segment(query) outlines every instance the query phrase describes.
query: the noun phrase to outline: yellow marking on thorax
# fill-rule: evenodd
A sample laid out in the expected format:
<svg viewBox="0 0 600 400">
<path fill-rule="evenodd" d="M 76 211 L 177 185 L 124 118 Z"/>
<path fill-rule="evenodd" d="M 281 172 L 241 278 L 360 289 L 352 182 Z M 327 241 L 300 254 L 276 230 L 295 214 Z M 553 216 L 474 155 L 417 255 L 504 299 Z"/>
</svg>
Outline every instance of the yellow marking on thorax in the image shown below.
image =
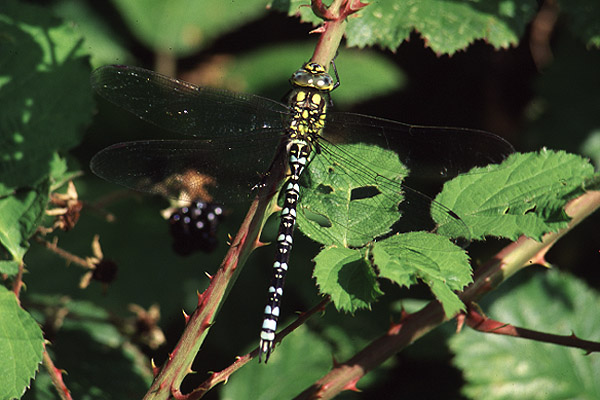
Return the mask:
<svg viewBox="0 0 600 400">
<path fill-rule="evenodd" d="M 316 93 L 312 96 L 311 100 L 313 104 L 318 105 L 320 104 L 322 100 L 322 96 L 320 94 Z"/>
<path fill-rule="evenodd" d="M 294 96 L 293 103 L 294 115 L 289 126 L 291 139 L 298 139 L 312 142 L 315 135 L 319 135 L 324 127 L 326 117 L 325 113 L 327 108 L 326 100 L 321 93 L 312 93 L 309 91 L 300 90 Z"/>
</svg>

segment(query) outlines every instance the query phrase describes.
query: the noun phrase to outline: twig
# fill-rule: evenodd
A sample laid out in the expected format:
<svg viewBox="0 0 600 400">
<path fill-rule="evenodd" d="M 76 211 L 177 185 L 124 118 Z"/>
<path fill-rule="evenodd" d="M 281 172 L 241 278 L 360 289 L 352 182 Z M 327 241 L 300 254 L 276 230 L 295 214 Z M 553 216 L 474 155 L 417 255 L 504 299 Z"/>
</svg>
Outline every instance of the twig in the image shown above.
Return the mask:
<svg viewBox="0 0 600 400">
<path fill-rule="evenodd" d="M 358 0 L 336 0 L 328 7 L 320 0 L 311 0 L 311 6 L 314 13 L 325 20 L 322 26 L 312 31 L 312 33 L 322 33 L 317 44 L 312 60 L 328 69 L 330 63 L 335 57 L 345 31 L 348 17 L 360 10 L 368 5 Z"/>
<path fill-rule="evenodd" d="M 68 263 L 72 263 L 86 269 L 94 269 L 95 267 L 92 263 L 85 259 L 75 255 L 57 246 L 57 238 L 52 242 L 47 241 L 38 235 L 34 235 L 34 240 L 62 258 L 66 260 Z"/>
<path fill-rule="evenodd" d="M 516 337 L 533 340 L 540 342 L 551 343 L 557 344 L 562 346 L 578 348 L 585 350 L 588 354 L 594 352 L 600 352 L 600 343 L 581 339 L 577 337 L 574 333 L 570 335 L 559 335 L 551 334 L 519 327 L 509 324 L 497 321 L 489 318 L 476 311 L 473 307 L 469 307 L 466 314 L 466 321 L 467 325 L 476 330 L 482 332 Z"/>
<path fill-rule="evenodd" d="M 211 376 L 192 392 L 180 398 L 187 400 L 196 400 L 201 398 L 211 389 L 218 384 L 227 382 L 227 381 L 231 375 L 258 356 L 259 350 L 257 347 L 255 350 L 243 356 L 237 357 L 235 362 L 228 367 L 218 372 L 211 373 Z M 322 311 L 331 300 L 328 297 L 309 310 L 300 314 L 296 320 L 276 335 L 275 343 L 278 343 L 289 334 L 302 325 L 307 320 L 315 314 Z"/>
<path fill-rule="evenodd" d="M 23 277 L 24 265 L 23 261 L 21 261 L 18 267 L 18 271 L 12 283 L 12 289 L 18 302 L 20 302 L 20 291 L 23 285 Z"/>
<path fill-rule="evenodd" d="M 542 3 L 536 16 L 531 23 L 531 30 L 529 42 L 529 46 L 532 58 L 538 71 L 541 71 L 553 61 L 551 41 L 558 19 L 560 12 L 559 6 L 555 0 L 547 0 Z"/>
<path fill-rule="evenodd" d="M 72 400 L 70 392 L 66 386 L 63 380 L 62 375 L 63 371 L 56 368 L 53 362 L 48 353 L 46 348 L 44 348 L 43 357 L 43 364 L 45 367 L 61 400 Z"/>
</svg>

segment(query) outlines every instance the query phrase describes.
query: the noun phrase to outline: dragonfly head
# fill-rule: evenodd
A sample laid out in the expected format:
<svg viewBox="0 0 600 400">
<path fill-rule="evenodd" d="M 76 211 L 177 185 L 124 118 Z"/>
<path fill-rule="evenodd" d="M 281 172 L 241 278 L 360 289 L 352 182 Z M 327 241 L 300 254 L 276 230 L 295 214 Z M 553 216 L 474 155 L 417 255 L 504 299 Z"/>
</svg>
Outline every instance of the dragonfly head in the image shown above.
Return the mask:
<svg viewBox="0 0 600 400">
<path fill-rule="evenodd" d="M 330 92 L 334 87 L 334 79 L 328 74 L 323 66 L 317 63 L 312 62 L 308 62 L 295 72 L 290 79 L 291 84 L 296 87 L 317 89 L 317 90 Z"/>
</svg>

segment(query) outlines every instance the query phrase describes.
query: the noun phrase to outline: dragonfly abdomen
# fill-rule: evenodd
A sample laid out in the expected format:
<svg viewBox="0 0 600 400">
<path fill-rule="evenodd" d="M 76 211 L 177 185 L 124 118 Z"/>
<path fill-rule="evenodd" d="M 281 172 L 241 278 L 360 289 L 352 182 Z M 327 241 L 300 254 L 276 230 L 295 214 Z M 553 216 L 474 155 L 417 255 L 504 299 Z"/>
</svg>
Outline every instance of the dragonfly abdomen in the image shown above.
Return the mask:
<svg viewBox="0 0 600 400">
<path fill-rule="evenodd" d="M 273 343 L 280 313 L 280 305 L 293 242 L 293 235 L 296 219 L 296 212 L 299 195 L 299 178 L 307 163 L 312 146 L 305 142 L 298 141 L 291 143 L 289 160 L 291 174 L 286 184 L 284 202 L 281 212 L 281 220 L 277 236 L 277 248 L 272 277 L 269 287 L 269 299 L 264 312 L 264 316 L 260 339 L 260 353 L 265 355 L 265 362 L 267 361 L 273 348 Z"/>
</svg>

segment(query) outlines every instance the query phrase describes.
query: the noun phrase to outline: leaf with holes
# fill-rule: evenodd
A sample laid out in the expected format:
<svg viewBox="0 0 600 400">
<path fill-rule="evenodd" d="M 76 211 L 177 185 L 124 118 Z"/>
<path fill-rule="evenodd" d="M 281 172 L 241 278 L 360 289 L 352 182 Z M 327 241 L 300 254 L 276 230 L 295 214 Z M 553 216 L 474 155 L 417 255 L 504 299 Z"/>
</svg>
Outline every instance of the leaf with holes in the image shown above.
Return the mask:
<svg viewBox="0 0 600 400">
<path fill-rule="evenodd" d="M 398 157 L 394 152 L 384 150 L 376 146 L 361 144 L 341 145 L 326 153 L 326 146 L 330 144 L 324 143 L 321 153 L 315 156 L 302 176 L 303 187 L 301 189 L 298 217 L 299 229 L 312 239 L 325 245 L 334 245 L 346 247 L 358 247 L 363 246 L 376 237 L 389 233 L 392 226 L 400 217 L 398 206 L 404 198 L 399 184 L 408 173 L 407 169 L 399 162 Z M 391 181 L 395 182 L 396 186 L 380 185 L 363 174 L 365 168 L 370 168 L 369 175 L 379 174 Z M 336 156 L 343 153 L 344 159 L 338 160 Z M 360 164 L 355 164 L 353 160 L 360 160 Z"/>
</svg>

